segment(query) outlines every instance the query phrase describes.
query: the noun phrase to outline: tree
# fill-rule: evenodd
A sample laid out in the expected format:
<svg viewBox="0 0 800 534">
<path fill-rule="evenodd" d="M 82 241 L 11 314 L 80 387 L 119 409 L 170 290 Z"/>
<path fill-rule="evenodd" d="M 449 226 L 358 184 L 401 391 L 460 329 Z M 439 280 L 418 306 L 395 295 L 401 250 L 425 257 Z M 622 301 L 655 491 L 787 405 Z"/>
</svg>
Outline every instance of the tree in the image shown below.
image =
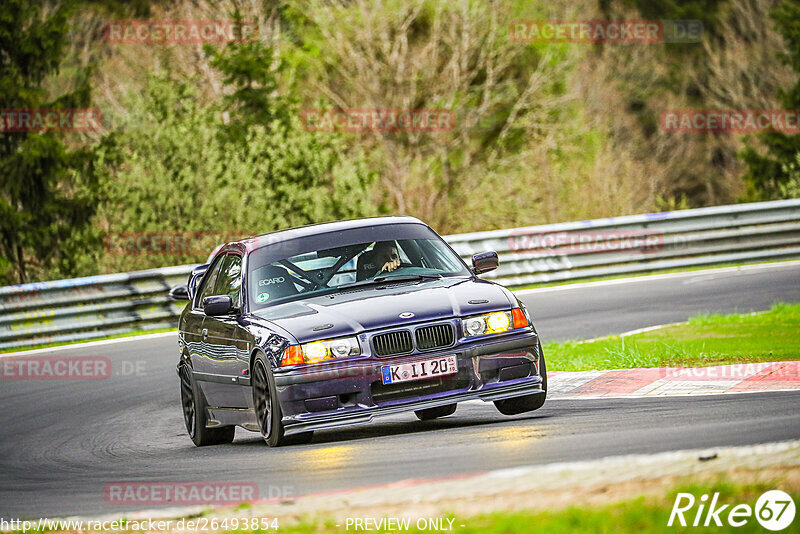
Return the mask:
<svg viewBox="0 0 800 534">
<path fill-rule="evenodd" d="M 70 148 L 63 134 L 52 131 L 8 131 L 0 129 L 0 174 L 0 284 L 21 283 L 53 267 L 57 273 L 70 271 L 76 245 L 75 236 L 85 228 L 94 210 L 96 185 L 91 168 L 89 151 L 82 148 Z M 71 5 L 63 2 L 43 16 L 43 3 L 26 0 L 5 0 L 0 16 L 0 104 L 4 114 L 4 125 L 10 110 L 65 109 L 86 107 L 91 103 L 87 72 L 76 89 L 53 98 L 45 88 L 47 78 L 56 73 L 62 60 Z"/>
<path fill-rule="evenodd" d="M 272 229 L 373 214 L 374 210 L 369 201 L 369 190 L 375 174 L 368 171 L 360 148 L 347 149 L 341 135 L 306 131 L 300 119 L 301 111 L 294 87 L 281 87 L 279 74 L 287 68 L 284 61 L 274 49 L 261 41 L 242 44 L 234 43 L 221 47 L 206 46 L 212 66 L 223 74 L 225 83 L 232 91 L 224 100 L 224 109 L 230 121 L 220 130 L 224 154 L 237 154 L 234 158 L 225 157 L 222 163 L 224 180 L 244 179 L 255 186 L 245 196 L 252 199 L 251 207 L 260 206 L 265 227 Z"/>
<path fill-rule="evenodd" d="M 765 132 L 758 135 L 766 150 L 765 154 L 752 145 L 745 148 L 740 154 L 748 168 L 745 178 L 752 189 L 753 196 L 757 199 L 770 199 L 785 196 L 797 188 L 787 186 L 796 174 L 797 155 L 800 151 L 800 134 L 788 134 L 781 132 Z M 779 93 L 785 109 L 795 111 L 800 109 L 800 0 L 783 0 L 775 9 L 772 14 L 778 28 L 783 37 L 788 49 L 787 53 L 781 56 L 781 60 L 788 65 L 799 75 L 793 87 Z"/>
<path fill-rule="evenodd" d="M 301 125 L 298 105 L 279 88 L 271 49 L 262 43 L 247 43 L 207 49 L 211 62 L 224 76 L 229 95 L 222 100 L 204 101 L 194 81 L 159 73 L 148 76 L 143 91 L 130 94 L 125 102 L 126 113 L 118 130 L 107 134 L 96 151 L 96 165 L 103 178 L 105 201 L 97 214 L 97 227 L 117 232 L 218 232 L 230 237 L 251 235 L 306 224 L 373 214 L 367 198 L 371 177 L 358 150 L 348 149 L 338 134 L 306 132 Z M 156 254 L 132 256 L 108 254 L 97 258 L 102 270 L 118 271 L 160 266 L 166 259 Z M 210 250 L 168 258 L 169 263 L 185 263 L 203 260 Z"/>
<path fill-rule="evenodd" d="M 800 153 L 796 153 L 794 162 L 784 165 L 783 170 L 788 175 L 788 179 L 785 184 L 781 184 L 781 195 L 786 198 L 800 198 Z"/>
<path fill-rule="evenodd" d="M 521 198 L 506 170 L 520 167 L 519 155 L 531 144 L 544 145 L 562 119 L 565 71 L 569 66 L 569 45 L 540 46 L 513 42 L 508 35 L 508 22 L 522 17 L 516 3 L 476 1 L 441 2 L 426 0 L 374 2 L 356 0 L 352 2 L 293 0 L 287 10 L 298 62 L 307 81 L 301 88 L 310 102 L 313 94 L 326 100 L 315 105 L 326 110 L 421 110 L 452 113 L 452 121 L 439 122 L 443 127 L 417 129 L 365 128 L 354 135 L 354 142 L 364 146 L 380 176 L 380 189 L 391 212 L 419 216 L 443 233 L 496 223 L 485 218 L 483 212 L 496 213 L 496 202 L 484 202 L 480 213 L 464 214 L 477 199 L 493 199 L 504 195 Z"/>
</svg>

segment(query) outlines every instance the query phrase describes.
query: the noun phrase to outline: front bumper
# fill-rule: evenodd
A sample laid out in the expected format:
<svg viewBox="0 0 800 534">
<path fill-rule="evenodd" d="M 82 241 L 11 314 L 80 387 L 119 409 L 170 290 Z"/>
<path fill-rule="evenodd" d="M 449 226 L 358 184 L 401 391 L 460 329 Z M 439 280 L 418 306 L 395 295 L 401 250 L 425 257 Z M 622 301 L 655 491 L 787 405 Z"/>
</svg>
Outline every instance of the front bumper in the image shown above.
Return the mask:
<svg viewBox="0 0 800 534">
<path fill-rule="evenodd" d="M 487 402 L 528 395 L 545 395 L 542 378 L 539 374 L 539 358 L 541 351 L 537 335 L 532 331 L 497 340 L 483 340 L 442 350 L 397 357 L 336 362 L 335 366 L 315 367 L 275 373 L 275 382 L 281 402 L 286 435 L 372 422 L 375 418 L 479 399 Z M 382 385 L 381 370 L 382 366 L 428 359 L 455 354 L 458 362 L 458 374 L 446 377 L 408 382 L 387 386 Z"/>
</svg>

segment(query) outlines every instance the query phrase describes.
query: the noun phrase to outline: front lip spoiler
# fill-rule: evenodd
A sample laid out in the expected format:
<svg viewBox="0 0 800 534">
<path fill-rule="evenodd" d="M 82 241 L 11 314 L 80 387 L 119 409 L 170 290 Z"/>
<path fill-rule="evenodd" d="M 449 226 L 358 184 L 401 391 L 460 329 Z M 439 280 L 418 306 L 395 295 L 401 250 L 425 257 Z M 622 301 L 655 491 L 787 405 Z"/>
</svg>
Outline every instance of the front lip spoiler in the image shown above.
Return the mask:
<svg viewBox="0 0 800 534">
<path fill-rule="evenodd" d="M 355 370 L 355 376 L 365 376 L 365 372 L 379 375 L 381 367 L 389 364 L 390 358 L 381 358 L 371 357 L 341 362 L 337 367 L 330 367 L 316 368 L 312 366 L 275 372 L 274 376 L 277 387 L 282 387 L 325 380 L 328 375 L 337 376 L 345 375 L 350 370 Z M 519 350 L 537 346 L 539 342 L 537 333 L 529 331 L 523 333 L 522 337 L 517 336 L 512 339 L 490 340 L 484 340 L 466 345 L 456 345 L 439 349 L 432 351 L 411 353 L 403 355 L 398 355 L 393 358 L 412 358 L 435 357 L 439 354 L 462 354 L 465 359 L 469 359 L 481 356 Z M 230 382 L 229 378 L 226 383 Z"/>
<path fill-rule="evenodd" d="M 293 420 L 284 421 L 285 427 L 285 435 L 290 435 L 310 431 L 340 428 L 346 426 L 371 423 L 374 419 L 412 411 L 442 406 L 470 400 L 480 400 L 487 402 L 528 395 L 546 395 L 546 391 L 542 389 L 542 378 L 537 376 L 521 379 L 501 385 L 492 384 L 476 390 L 457 393 L 430 400 L 405 402 L 401 404 L 379 407 L 368 407 L 349 413 L 321 415 L 309 414 L 304 414 Z"/>
</svg>

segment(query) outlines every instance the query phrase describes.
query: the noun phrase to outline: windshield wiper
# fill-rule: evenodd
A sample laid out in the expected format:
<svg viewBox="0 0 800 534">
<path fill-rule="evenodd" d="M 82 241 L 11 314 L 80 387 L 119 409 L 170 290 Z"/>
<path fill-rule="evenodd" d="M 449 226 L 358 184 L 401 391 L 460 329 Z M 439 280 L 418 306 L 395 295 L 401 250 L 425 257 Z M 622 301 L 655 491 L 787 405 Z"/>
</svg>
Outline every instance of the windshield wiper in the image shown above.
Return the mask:
<svg viewBox="0 0 800 534">
<path fill-rule="evenodd" d="M 387 283 L 426 280 L 437 280 L 442 278 L 442 275 L 438 274 L 403 274 L 391 276 L 389 275 L 378 276 L 372 279 L 346 284 L 338 287 L 338 289 L 345 289 L 373 285 L 378 285 Z"/>
</svg>

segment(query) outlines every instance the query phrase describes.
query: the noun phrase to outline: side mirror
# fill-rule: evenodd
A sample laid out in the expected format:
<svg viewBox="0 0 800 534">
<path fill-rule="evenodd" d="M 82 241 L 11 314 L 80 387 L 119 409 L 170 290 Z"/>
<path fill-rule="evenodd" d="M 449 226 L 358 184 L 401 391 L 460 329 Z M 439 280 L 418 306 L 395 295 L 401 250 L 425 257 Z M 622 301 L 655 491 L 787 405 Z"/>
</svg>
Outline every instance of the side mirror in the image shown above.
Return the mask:
<svg viewBox="0 0 800 534">
<path fill-rule="evenodd" d="M 233 303 L 231 297 L 227 295 L 222 295 L 218 296 L 211 296 L 203 298 L 203 308 L 206 315 L 211 316 L 217 316 L 228 315 L 233 309 Z"/>
<path fill-rule="evenodd" d="M 188 287 L 185 285 L 175 285 L 169 292 L 169 298 L 174 301 L 186 301 L 190 300 L 188 291 Z"/>
<path fill-rule="evenodd" d="M 472 271 L 476 274 L 482 274 L 493 270 L 497 268 L 499 264 L 498 254 L 494 251 L 489 251 L 476 254 L 472 257 Z"/>
</svg>

